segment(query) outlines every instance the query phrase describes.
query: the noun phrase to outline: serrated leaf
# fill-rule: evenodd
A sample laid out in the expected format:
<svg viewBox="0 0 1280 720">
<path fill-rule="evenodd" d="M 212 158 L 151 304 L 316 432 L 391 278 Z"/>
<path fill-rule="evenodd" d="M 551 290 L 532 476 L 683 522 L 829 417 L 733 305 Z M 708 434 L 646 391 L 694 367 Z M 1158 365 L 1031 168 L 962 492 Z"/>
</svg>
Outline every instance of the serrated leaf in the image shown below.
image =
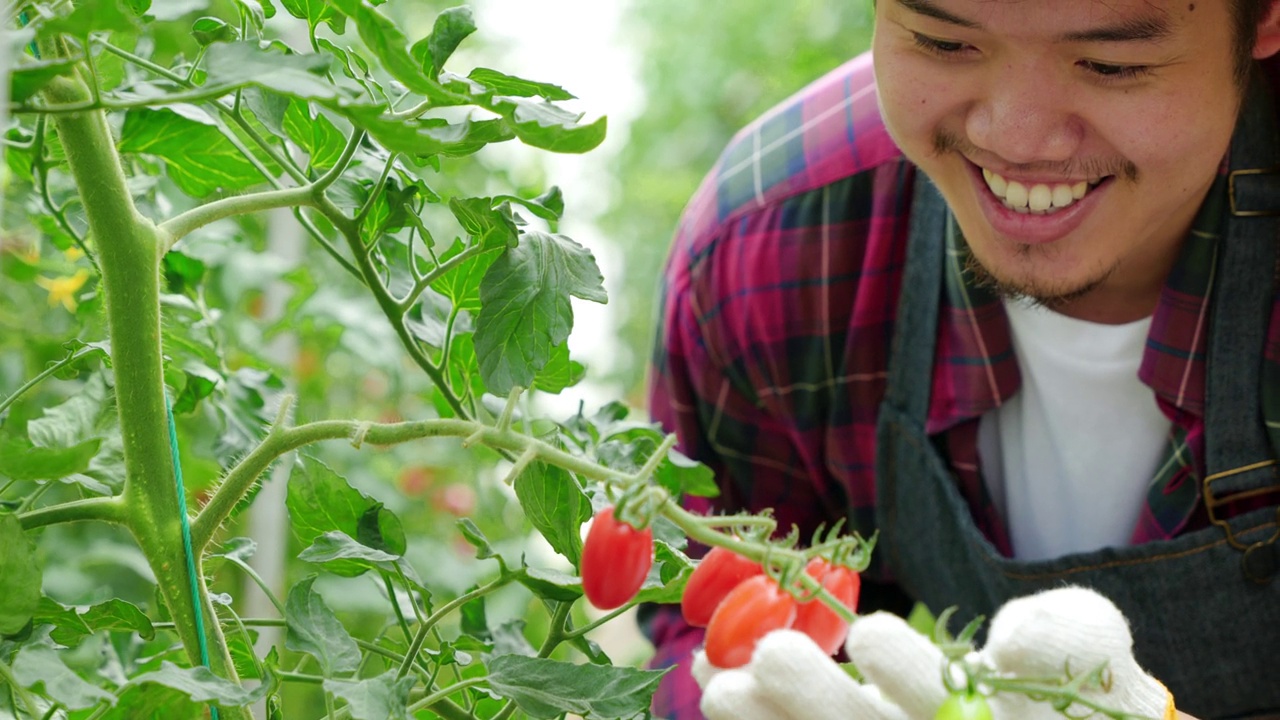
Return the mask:
<svg viewBox="0 0 1280 720">
<path fill-rule="evenodd" d="M 243 88 L 241 95 L 242 102 L 253 114 L 260 123 L 273 133 L 277 135 L 285 135 L 284 122 L 285 113 L 292 102 L 298 102 L 289 97 L 270 90 L 255 86 Z"/>
<path fill-rule="evenodd" d="M 512 76 L 487 68 L 475 68 L 466 76 L 471 80 L 478 82 L 493 90 L 495 94 L 518 97 L 540 97 L 552 101 L 563 101 L 576 99 L 574 95 L 556 85 L 528 80 Z"/>
<path fill-rule="evenodd" d="M 420 160 L 437 156 L 461 157 L 472 154 L 488 144 L 509 141 L 517 136 L 506 120 L 500 119 L 475 120 L 469 117 L 453 122 L 440 118 L 405 119 L 386 114 L 380 106 L 350 106 L 337 109 L 354 124 L 364 130 L 387 149 Z"/>
<path fill-rule="evenodd" d="M 308 154 L 313 168 L 322 172 L 334 166 L 341 155 L 347 140 L 325 115 L 313 116 L 307 103 L 299 100 L 292 100 L 283 116 L 282 127 L 287 136 Z"/>
<path fill-rule="evenodd" d="M 162 661 L 160 669 L 139 675 L 131 679 L 127 685 L 134 686 L 149 683 L 159 684 L 179 691 L 196 702 L 212 702 L 225 707 L 239 707 L 259 701 L 274 688 L 274 683 L 264 682 L 251 691 L 216 675 L 206 667 L 182 668 L 168 661 Z"/>
<path fill-rule="evenodd" d="M 715 497 L 719 495 L 719 489 L 715 481 L 714 472 L 708 467 L 689 458 L 673 448 L 659 464 L 654 475 L 655 480 L 675 496 L 686 494 L 703 497 Z"/>
<path fill-rule="evenodd" d="M 453 269 L 436 279 L 431 285 L 432 289 L 448 298 L 455 308 L 476 314 L 481 309 L 480 286 L 486 272 L 505 248 L 504 246 L 489 250 L 478 252 L 461 261 Z M 447 254 L 442 260 L 448 260 Z"/>
<path fill-rule="evenodd" d="M 81 386 L 73 396 L 59 405 L 45 409 L 40 417 L 29 422 L 26 429 L 33 445 L 49 448 L 70 448 L 103 435 L 102 428 L 110 422 L 113 409 L 109 400 L 109 393 L 102 375 L 97 373 Z"/>
<path fill-rule="evenodd" d="M 456 104 L 454 97 L 432 78 L 428 76 L 410 54 L 405 36 L 395 23 L 361 0 L 331 0 L 332 4 L 355 22 L 361 39 L 377 58 L 385 70 L 408 89 L 444 104 Z"/>
<path fill-rule="evenodd" d="M 208 714 L 204 706 L 193 703 L 187 695 L 175 689 L 154 683 L 148 683 L 143 685 L 126 685 L 119 693 L 117 703 L 102 716 L 100 720 L 203 720 Z"/>
<path fill-rule="evenodd" d="M 43 685 L 45 694 L 70 710 L 80 710 L 92 707 L 103 701 L 114 703 L 115 695 L 86 681 L 66 666 L 54 648 L 40 643 L 21 646 L 13 663 L 12 672 L 21 687 L 33 688 L 38 685 Z"/>
<path fill-rule="evenodd" d="M 495 395 L 504 396 L 515 386 L 530 387 L 536 374 L 545 367 L 555 347 L 566 341 L 573 321 L 570 296 L 602 303 L 607 300 L 600 272 L 590 252 L 567 237 L 528 230 L 521 236 L 519 244 L 495 260 L 482 281 L 480 289 L 482 308 L 476 319 L 475 348 L 486 387 Z"/>
<path fill-rule="evenodd" d="M 570 112 L 543 100 L 518 97 L 504 97 L 488 105 L 489 109 L 507 118 L 519 139 L 527 145 L 555 152 L 568 153 L 583 153 L 593 149 L 603 142 L 607 133 L 607 118 L 601 117 L 586 125 L 580 124 L 583 114 Z"/>
<path fill-rule="evenodd" d="M 535 460 L 514 482 L 514 489 L 526 516 L 538 531 L 543 535 L 554 550 L 564 556 L 576 567 L 581 557 L 582 543 L 580 535 L 582 523 L 591 516 L 590 500 L 567 470 Z"/>
<path fill-rule="evenodd" d="M 37 623 L 48 623 L 54 625 L 50 638 L 61 645 L 76 646 L 87 636 L 99 631 L 137 632 L 144 640 L 151 640 L 155 634 L 151 621 L 141 610 L 132 604 L 117 598 L 92 606 L 83 611 L 65 607 L 46 597 L 41 600 L 34 618 Z"/>
<path fill-rule="evenodd" d="M 122 0 L 81 0 L 74 5 L 74 10 L 67 16 L 52 19 L 42 25 L 37 33 L 42 38 L 51 38 L 61 33 L 83 38 L 89 34 L 113 31 L 134 32 L 138 30 L 140 25 L 136 14 Z"/>
<path fill-rule="evenodd" d="M 444 65 L 462 41 L 477 30 L 471 8 L 466 6 L 459 6 L 442 11 L 436 18 L 431 34 L 411 48 L 410 53 L 422 66 L 432 79 L 437 78 Z"/>
<path fill-rule="evenodd" d="M 127 112 L 118 149 L 123 153 L 143 153 L 164 159 L 170 176 L 183 191 L 195 197 L 204 197 L 216 191 L 233 192 L 264 182 L 255 168 L 217 128 L 179 114 L 172 109 L 143 109 Z"/>
<path fill-rule="evenodd" d="M 100 439 L 87 440 L 70 448 L 56 448 L 36 447 L 20 438 L 0 438 L 0 475 L 15 480 L 27 481 L 42 480 L 58 480 L 82 473 L 89 469 L 91 461 L 97 454 L 102 443 Z"/>
<path fill-rule="evenodd" d="M 25 62 L 13 70 L 10 80 L 10 88 L 11 100 L 19 103 L 24 102 L 33 96 L 55 78 L 71 73 L 75 66 L 75 61 L 68 59 L 51 59 Z M 7 148 L 5 152 L 13 152 Z"/>
<path fill-rule="evenodd" d="M 392 512 L 370 497 L 350 486 L 347 481 L 317 460 L 307 458 L 304 469 L 295 469 L 289 480 L 286 502 L 295 535 L 303 546 L 310 545 L 322 534 L 335 530 L 360 539 L 366 545 L 398 556 L 403 555 L 406 541 L 401 524 Z"/>
<path fill-rule="evenodd" d="M 416 677 L 408 676 L 397 679 L 398 671 L 394 669 L 374 677 L 353 681 L 326 679 L 323 684 L 325 690 L 348 702 L 347 708 L 353 720 L 407 720 L 407 706 L 410 691 L 417 681 Z"/>
<path fill-rule="evenodd" d="M 37 564 L 32 545 L 23 532 L 20 522 L 14 515 L 0 512 L 0 588 L 5 588 L 4 602 L 0 604 L 0 636 L 17 633 L 30 621 L 38 606 L 41 598 L 42 574 Z"/>
<path fill-rule="evenodd" d="M 333 59 L 327 54 L 308 54 L 286 53 L 283 45 L 273 44 L 264 49 L 256 43 L 245 42 L 211 44 L 206 54 L 205 65 L 209 68 L 204 88 L 225 88 L 228 92 L 243 85 L 255 85 L 283 95 L 304 100 L 335 100 L 346 97 L 341 87 L 329 81 L 326 76 Z"/>
<path fill-rule="evenodd" d="M 349 633 L 312 587 L 316 578 L 313 574 L 290 589 L 286 602 L 286 649 L 307 653 L 316 658 L 327 674 L 351 672 L 359 667 L 361 656 L 359 648 Z"/>
<path fill-rule="evenodd" d="M 340 531 L 331 531 L 323 534 L 298 555 L 299 560 L 324 565 L 326 570 L 345 577 L 355 577 L 371 569 L 391 570 L 400 556 L 366 546 Z"/>
<path fill-rule="evenodd" d="M 533 199 L 527 199 L 510 195 L 502 195 L 495 197 L 495 202 L 500 200 L 520 204 L 535 215 L 545 220 L 552 221 L 558 220 L 564 213 L 564 202 L 561 190 L 558 186 L 552 186 L 548 191 Z"/>
<path fill-rule="evenodd" d="M 345 31 L 345 17 L 325 0 L 281 0 L 282 4 L 289 13 L 295 17 L 306 20 L 313 34 L 316 27 L 322 22 L 327 22 L 335 33 L 341 36 Z"/>
<path fill-rule="evenodd" d="M 541 658 L 529 658 L 516 655 L 504 655 L 491 658 L 488 662 L 490 688 L 503 697 L 513 699 L 522 710 L 534 718 L 549 720 L 570 712 L 589 720 L 609 720 L 639 716 L 647 712 L 655 689 L 662 676 L 669 670 L 651 671 L 624 667 L 576 664 Z"/>
<path fill-rule="evenodd" d="M 551 357 L 543 368 L 534 378 L 533 387 L 538 390 L 549 393 L 558 394 L 566 388 L 576 384 L 586 375 L 584 366 L 570 359 L 567 343 L 563 343 L 554 348 Z"/>
<path fill-rule="evenodd" d="M 219 42 L 231 42 L 240 38 L 238 29 L 219 18 L 206 16 L 197 19 L 192 26 L 191 33 L 197 43 L 203 47 Z"/>
<path fill-rule="evenodd" d="M 477 525 L 469 518 L 462 518 L 457 521 L 457 526 L 466 541 L 477 549 L 476 559 L 486 559 L 498 556 L 487 538 Z"/>
<path fill-rule="evenodd" d="M 654 603 L 677 603 L 681 600 L 686 583 L 694 567 L 688 558 L 664 542 L 655 542 L 655 561 L 637 596 L 637 602 Z"/>
<path fill-rule="evenodd" d="M 583 596 L 582 586 L 580 578 L 555 570 L 527 567 L 518 572 L 515 577 L 517 581 L 539 597 L 560 602 L 572 602 Z"/>
<path fill-rule="evenodd" d="M 517 242 L 517 229 L 509 211 L 493 207 L 492 198 L 481 197 L 477 198 L 450 198 L 449 208 L 462 227 L 472 239 L 472 244 L 487 249 L 494 249 L 507 247 Z"/>
</svg>

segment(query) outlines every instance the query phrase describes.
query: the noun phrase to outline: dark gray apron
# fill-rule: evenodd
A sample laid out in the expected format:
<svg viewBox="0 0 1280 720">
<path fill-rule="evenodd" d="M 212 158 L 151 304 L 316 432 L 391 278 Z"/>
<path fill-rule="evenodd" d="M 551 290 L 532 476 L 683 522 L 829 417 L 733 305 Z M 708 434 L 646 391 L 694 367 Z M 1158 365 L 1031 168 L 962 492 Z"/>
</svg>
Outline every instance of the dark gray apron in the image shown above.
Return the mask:
<svg viewBox="0 0 1280 720">
<path fill-rule="evenodd" d="M 1232 213 L 1218 256 L 1208 353 L 1205 496 L 1214 525 L 1173 539 L 1030 562 L 1004 558 L 977 528 L 942 454 L 925 433 L 944 263 L 947 211 L 943 200 L 921 172 L 917 176 L 905 277 L 891 359 L 889 385 L 878 423 L 877 522 L 881 532 L 879 549 L 903 589 L 935 612 L 958 605 L 953 630 L 980 614 L 986 617 L 1011 598 L 1066 584 L 1090 586 L 1115 602 L 1132 624 L 1137 661 L 1173 691 L 1179 709 L 1201 718 L 1280 717 L 1280 582 L 1275 581 L 1280 514 L 1275 508 L 1257 510 L 1224 522 L 1217 513 L 1223 498 L 1260 493 L 1280 483 L 1261 417 L 1259 373 L 1272 296 L 1278 222 L 1266 212 L 1252 212 L 1267 195 L 1273 208 L 1280 202 L 1266 186 L 1274 177 L 1247 171 L 1231 173 Z M 1231 169 L 1273 168 L 1280 164 L 1268 91 L 1258 103 L 1252 93 L 1233 140 Z"/>
</svg>

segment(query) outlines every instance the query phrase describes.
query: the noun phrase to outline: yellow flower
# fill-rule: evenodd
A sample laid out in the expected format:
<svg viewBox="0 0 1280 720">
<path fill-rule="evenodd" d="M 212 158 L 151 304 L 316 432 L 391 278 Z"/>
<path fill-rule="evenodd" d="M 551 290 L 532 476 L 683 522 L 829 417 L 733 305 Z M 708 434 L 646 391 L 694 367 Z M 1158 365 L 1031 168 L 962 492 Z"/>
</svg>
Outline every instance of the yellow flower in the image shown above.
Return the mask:
<svg viewBox="0 0 1280 720">
<path fill-rule="evenodd" d="M 64 255 L 68 260 L 73 262 L 85 256 L 84 253 L 80 248 L 73 246 L 64 251 Z"/>
<path fill-rule="evenodd" d="M 61 304 L 70 312 L 74 312 L 77 306 L 76 294 L 85 283 L 89 276 L 88 270 L 79 268 L 74 275 L 67 277 L 52 278 L 36 277 L 37 284 L 49 291 L 48 301 L 51 307 Z"/>
</svg>

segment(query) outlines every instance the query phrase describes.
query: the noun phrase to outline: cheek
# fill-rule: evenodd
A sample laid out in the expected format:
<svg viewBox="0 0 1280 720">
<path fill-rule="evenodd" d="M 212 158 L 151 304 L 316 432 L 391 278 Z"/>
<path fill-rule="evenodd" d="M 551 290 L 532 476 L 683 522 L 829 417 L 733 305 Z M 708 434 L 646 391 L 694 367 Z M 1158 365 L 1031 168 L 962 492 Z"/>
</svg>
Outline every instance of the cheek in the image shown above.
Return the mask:
<svg viewBox="0 0 1280 720">
<path fill-rule="evenodd" d="M 938 126 L 941 119 L 954 104 L 954 89 L 934 79 L 939 75 L 918 63 L 892 58 L 886 62 L 877 64 L 876 73 L 879 101 L 887 129 L 899 146 L 907 150 L 926 144 L 931 145 L 933 132 Z"/>
</svg>

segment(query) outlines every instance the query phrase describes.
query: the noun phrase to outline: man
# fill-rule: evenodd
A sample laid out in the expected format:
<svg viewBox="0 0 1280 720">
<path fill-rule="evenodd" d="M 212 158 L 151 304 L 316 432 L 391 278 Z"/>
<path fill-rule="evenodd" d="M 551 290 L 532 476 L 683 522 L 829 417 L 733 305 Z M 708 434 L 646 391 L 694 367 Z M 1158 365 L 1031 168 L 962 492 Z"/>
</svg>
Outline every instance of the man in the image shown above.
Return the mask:
<svg viewBox="0 0 1280 720">
<path fill-rule="evenodd" d="M 819 524 L 847 518 L 850 529 L 882 533 L 859 610 L 959 607 L 959 621 L 992 613 L 1008 600 L 1069 583 L 1091 587 L 1115 603 L 1132 624 L 1137 661 L 1173 691 L 1179 709 L 1200 717 L 1254 717 L 1280 712 L 1280 583 L 1275 582 L 1280 493 L 1275 463 L 1280 442 L 1280 300 L 1275 281 L 1280 154 L 1274 103 L 1280 10 L 1264 0 L 880 0 L 872 52 L 839 68 L 738 134 L 685 212 L 668 267 L 650 406 L 687 452 L 715 469 L 723 494 L 712 503 L 691 499 L 688 506 L 707 511 L 774 508 L 782 528 L 798 525 L 804 538 Z M 661 666 L 677 665 L 655 697 L 655 713 L 680 720 L 700 717 L 687 660 L 702 638 L 670 608 L 648 608 L 645 623 Z"/>
</svg>

